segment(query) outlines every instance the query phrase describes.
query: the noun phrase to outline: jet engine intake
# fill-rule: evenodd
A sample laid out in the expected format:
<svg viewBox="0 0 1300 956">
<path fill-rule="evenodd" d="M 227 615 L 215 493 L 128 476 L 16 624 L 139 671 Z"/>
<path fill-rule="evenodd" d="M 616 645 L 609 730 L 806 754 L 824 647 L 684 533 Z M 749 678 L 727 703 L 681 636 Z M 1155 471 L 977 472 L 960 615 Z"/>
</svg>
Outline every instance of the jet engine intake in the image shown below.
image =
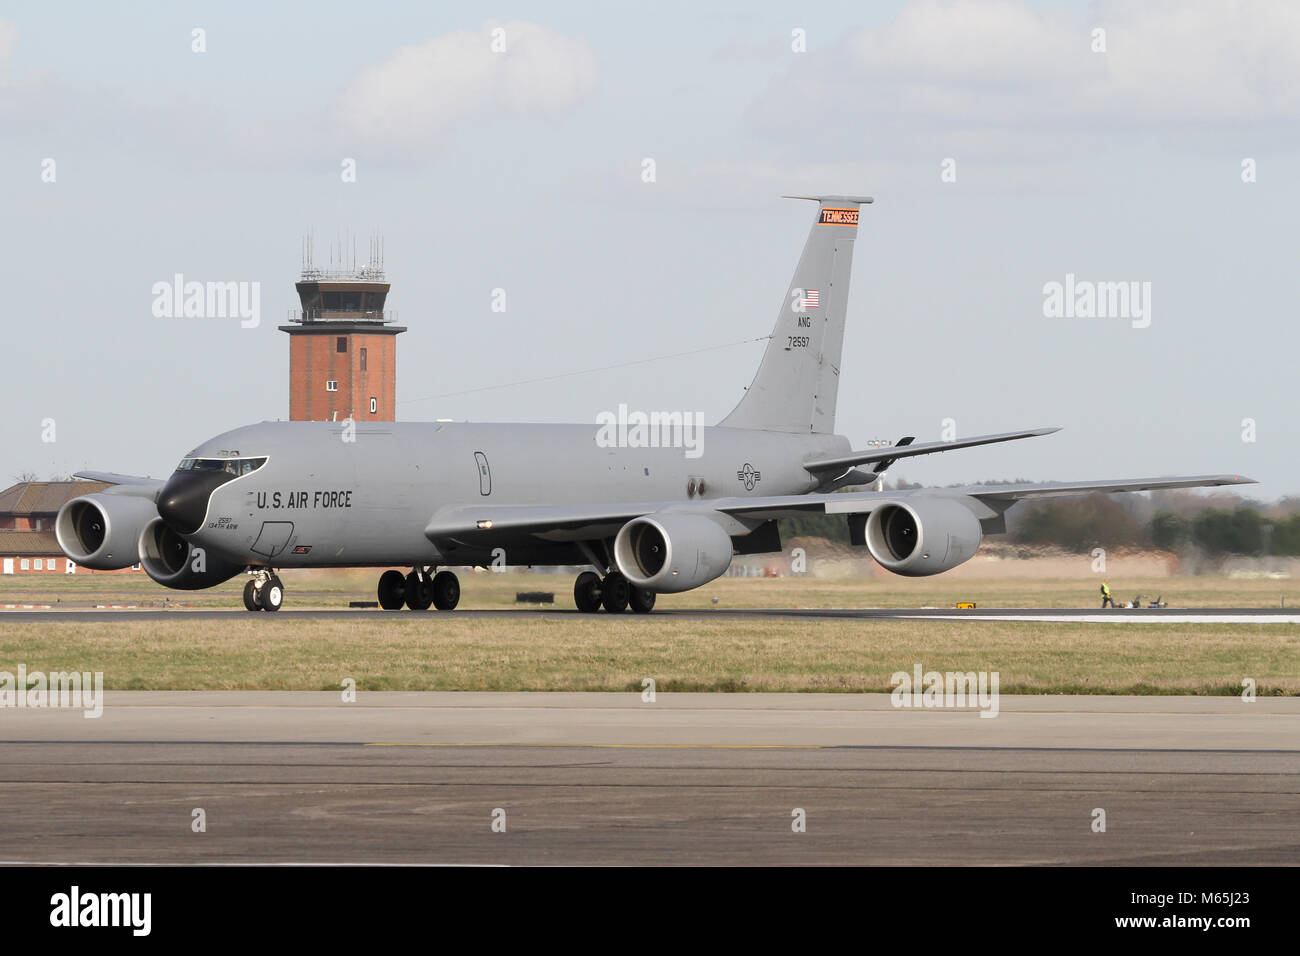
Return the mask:
<svg viewBox="0 0 1300 956">
<path fill-rule="evenodd" d="M 176 532 L 160 517 L 156 517 L 140 531 L 138 544 L 139 562 L 146 573 L 156 582 L 169 588 L 181 590 L 196 590 L 211 587 L 224 582 L 242 571 L 244 566 L 228 561 L 190 544 Z"/>
<path fill-rule="evenodd" d="M 95 570 L 117 570 L 139 564 L 138 541 L 144 524 L 159 517 L 155 504 L 147 498 L 125 495 L 114 495 L 97 492 L 70 500 L 60 508 L 55 521 L 56 538 L 64 553 L 77 564 Z"/>
<path fill-rule="evenodd" d="M 676 593 L 696 588 L 722 575 L 730 566 L 733 550 L 732 540 L 719 521 L 727 520 L 720 514 L 716 520 L 704 513 L 660 512 L 633 519 L 622 527 L 615 539 L 614 555 L 619 571 L 635 586 L 660 593 Z"/>
<path fill-rule="evenodd" d="M 912 496 L 908 499 L 885 503 L 874 508 L 866 522 L 865 535 L 867 547 L 875 560 L 888 570 L 903 576 L 927 576 L 947 571 L 972 557 L 983 540 L 979 518 L 957 498 Z"/>
</svg>

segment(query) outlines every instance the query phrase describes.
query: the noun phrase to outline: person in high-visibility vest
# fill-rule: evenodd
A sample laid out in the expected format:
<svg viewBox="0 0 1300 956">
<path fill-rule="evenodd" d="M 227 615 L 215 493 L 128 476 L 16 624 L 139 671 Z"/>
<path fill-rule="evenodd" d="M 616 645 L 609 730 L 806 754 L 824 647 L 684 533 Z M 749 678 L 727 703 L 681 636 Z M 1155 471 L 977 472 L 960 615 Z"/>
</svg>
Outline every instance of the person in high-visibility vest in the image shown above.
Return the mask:
<svg viewBox="0 0 1300 956">
<path fill-rule="evenodd" d="M 1102 607 L 1103 609 L 1109 606 L 1113 608 L 1115 607 L 1108 584 L 1103 581 L 1100 588 L 1102 599 Z"/>
</svg>

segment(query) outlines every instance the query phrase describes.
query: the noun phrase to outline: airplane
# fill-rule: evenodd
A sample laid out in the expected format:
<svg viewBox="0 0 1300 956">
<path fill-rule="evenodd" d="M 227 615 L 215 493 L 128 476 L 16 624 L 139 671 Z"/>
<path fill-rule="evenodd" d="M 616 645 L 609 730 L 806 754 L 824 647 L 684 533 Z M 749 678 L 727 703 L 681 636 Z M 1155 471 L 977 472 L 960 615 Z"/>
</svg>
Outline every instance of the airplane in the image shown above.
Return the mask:
<svg viewBox="0 0 1300 956">
<path fill-rule="evenodd" d="M 190 451 L 166 480 L 87 471 L 77 477 L 111 482 L 113 486 L 66 502 L 56 517 L 56 538 L 69 559 L 88 568 L 110 570 L 139 564 L 154 581 L 173 589 L 203 589 L 247 573 L 243 602 L 249 611 L 279 611 L 285 598 L 279 571 L 296 568 L 383 567 L 376 593 L 383 610 L 452 610 L 459 603 L 460 583 L 449 567 L 508 565 L 585 567 L 574 583 L 574 603 L 580 612 L 651 612 L 658 594 L 691 591 L 726 573 L 734 555 L 781 551 L 777 519 L 800 514 L 844 516 L 851 540 L 892 573 L 911 577 L 942 573 L 972 558 L 986 534 L 1004 533 L 1006 511 L 1019 501 L 1066 495 L 1254 483 L 1238 474 L 876 491 L 891 464 L 907 458 L 1051 434 L 1057 428 L 1037 428 L 919 444 L 910 436 L 888 446 L 857 450 L 834 429 L 851 268 L 863 195 L 788 196 L 817 203 L 817 212 L 756 374 L 736 407 L 718 425 L 700 429 L 698 448 L 683 449 L 671 415 L 661 443 L 632 427 L 613 441 L 595 424 L 303 421 L 261 422 L 218 435 Z"/>
</svg>

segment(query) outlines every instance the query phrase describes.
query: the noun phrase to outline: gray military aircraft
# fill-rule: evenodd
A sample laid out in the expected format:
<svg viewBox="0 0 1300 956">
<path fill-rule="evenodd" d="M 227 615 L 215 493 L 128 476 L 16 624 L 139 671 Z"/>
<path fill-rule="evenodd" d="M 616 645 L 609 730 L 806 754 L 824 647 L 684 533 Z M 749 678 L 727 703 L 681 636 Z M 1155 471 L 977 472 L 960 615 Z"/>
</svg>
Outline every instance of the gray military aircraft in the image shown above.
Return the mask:
<svg viewBox="0 0 1300 956">
<path fill-rule="evenodd" d="M 939 574 L 973 557 L 984 535 L 1003 532 L 1006 510 L 1020 500 L 1064 495 L 1251 483 L 1246 477 L 1225 475 L 883 491 L 840 491 L 872 485 L 899 459 L 1050 434 L 1052 427 L 917 444 L 907 437 L 888 447 L 857 450 L 833 429 L 851 266 L 860 209 L 869 196 L 796 196 L 818 202 L 818 211 L 754 380 L 734 410 L 715 427 L 703 428 L 693 449 L 682 448 L 683 416 L 657 415 L 660 432 L 633 421 L 612 442 L 607 427 L 588 425 L 361 422 L 263 422 L 220 434 L 189 452 L 166 481 L 94 472 L 79 476 L 115 482 L 114 487 L 67 502 L 57 516 L 56 535 L 68 558 L 93 569 L 116 569 L 140 563 L 152 579 L 170 588 L 200 590 L 248 572 L 243 599 L 248 610 L 277 611 L 285 598 L 279 568 L 386 567 L 378 583 L 378 601 L 384 609 L 453 609 L 459 601 L 459 580 L 447 567 L 510 565 L 591 566 L 577 577 L 573 597 L 580 612 L 650 612 L 658 593 L 690 591 L 724 574 L 735 554 L 781 551 L 776 519 L 798 514 L 843 515 L 853 542 L 893 573 L 910 576 Z"/>
</svg>

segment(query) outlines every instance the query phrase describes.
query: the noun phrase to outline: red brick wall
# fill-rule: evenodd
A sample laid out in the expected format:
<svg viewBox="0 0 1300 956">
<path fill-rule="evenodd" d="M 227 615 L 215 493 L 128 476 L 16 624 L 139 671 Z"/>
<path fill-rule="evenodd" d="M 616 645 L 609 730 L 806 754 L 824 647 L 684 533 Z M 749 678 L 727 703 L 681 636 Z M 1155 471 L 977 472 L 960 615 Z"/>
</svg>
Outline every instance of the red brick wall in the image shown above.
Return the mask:
<svg viewBox="0 0 1300 956">
<path fill-rule="evenodd" d="M 290 332 L 290 419 L 319 421 L 342 420 L 351 415 L 356 421 L 395 421 L 395 370 L 396 336 L 392 334 L 347 333 L 341 336 L 334 334 L 307 334 Z M 337 352 L 337 340 L 340 336 L 347 340 L 347 352 Z M 361 371 L 360 354 L 363 347 L 367 350 L 367 370 Z M 338 391 L 326 391 L 328 381 L 338 381 Z M 378 399 L 376 413 L 370 413 L 370 397 Z"/>
</svg>

